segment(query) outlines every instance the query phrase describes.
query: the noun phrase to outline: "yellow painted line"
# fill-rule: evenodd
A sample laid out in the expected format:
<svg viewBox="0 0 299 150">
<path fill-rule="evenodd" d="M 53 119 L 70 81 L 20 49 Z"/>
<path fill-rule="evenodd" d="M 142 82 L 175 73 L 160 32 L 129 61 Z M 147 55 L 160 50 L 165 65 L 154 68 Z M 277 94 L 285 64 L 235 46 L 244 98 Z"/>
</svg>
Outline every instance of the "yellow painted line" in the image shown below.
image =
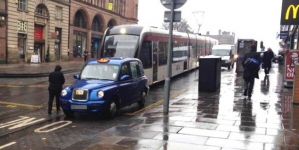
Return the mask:
<svg viewBox="0 0 299 150">
<path fill-rule="evenodd" d="M 33 108 L 42 108 L 42 106 L 32 105 L 26 104 L 16 103 L 10 102 L 6 102 L 0 101 L 0 105 L 1 104 L 7 105 L 7 107 L 19 106 Z"/>
<path fill-rule="evenodd" d="M 159 100 L 156 102 L 146 107 L 144 107 L 144 108 L 132 113 L 125 113 L 125 115 L 132 116 L 136 115 L 147 110 L 154 108 L 162 104 L 164 100 L 165 99 L 160 99 L 162 100 Z M 170 96 L 170 99 L 174 98 L 187 91 L 191 88 L 191 86 L 187 88 L 175 93 Z"/>
</svg>

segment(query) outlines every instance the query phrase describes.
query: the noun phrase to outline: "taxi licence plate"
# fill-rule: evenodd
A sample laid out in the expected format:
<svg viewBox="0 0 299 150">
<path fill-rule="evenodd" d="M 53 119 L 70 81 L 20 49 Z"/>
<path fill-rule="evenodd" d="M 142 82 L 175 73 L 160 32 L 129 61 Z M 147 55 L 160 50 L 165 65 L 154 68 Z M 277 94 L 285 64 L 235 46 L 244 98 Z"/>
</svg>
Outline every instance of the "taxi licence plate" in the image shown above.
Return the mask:
<svg viewBox="0 0 299 150">
<path fill-rule="evenodd" d="M 75 109 L 86 110 L 87 109 L 87 105 L 71 105 L 71 109 Z"/>
<path fill-rule="evenodd" d="M 83 95 L 84 93 L 84 91 L 82 90 L 76 90 L 76 95 Z"/>
</svg>

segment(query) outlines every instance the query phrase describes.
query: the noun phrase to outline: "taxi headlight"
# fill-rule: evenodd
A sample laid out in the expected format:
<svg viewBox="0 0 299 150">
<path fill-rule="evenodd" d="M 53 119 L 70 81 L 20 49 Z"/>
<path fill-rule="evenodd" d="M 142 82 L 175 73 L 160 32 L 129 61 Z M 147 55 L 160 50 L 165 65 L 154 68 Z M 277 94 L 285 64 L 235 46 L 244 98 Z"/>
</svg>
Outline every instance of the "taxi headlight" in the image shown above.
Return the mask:
<svg viewBox="0 0 299 150">
<path fill-rule="evenodd" d="M 98 93 L 98 97 L 101 98 L 104 96 L 104 92 L 103 91 L 99 91 Z"/>
<path fill-rule="evenodd" d="M 67 90 L 63 89 L 61 93 L 61 96 L 66 96 L 67 94 Z"/>
</svg>

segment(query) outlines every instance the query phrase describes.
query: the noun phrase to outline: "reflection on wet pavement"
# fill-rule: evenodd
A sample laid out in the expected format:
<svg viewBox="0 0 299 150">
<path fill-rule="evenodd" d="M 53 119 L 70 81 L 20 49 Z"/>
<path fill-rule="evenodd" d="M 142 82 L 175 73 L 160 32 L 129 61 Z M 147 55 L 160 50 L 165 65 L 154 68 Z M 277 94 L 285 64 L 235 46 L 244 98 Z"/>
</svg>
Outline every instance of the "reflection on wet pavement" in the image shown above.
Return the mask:
<svg viewBox="0 0 299 150">
<path fill-rule="evenodd" d="M 286 149 L 295 150 L 299 149 L 299 106 L 292 105 L 292 89 L 288 89 L 284 88 L 282 83 L 283 75 L 278 72 L 279 68 L 276 65 L 272 70 L 269 76 L 264 77 L 263 71 L 260 72 L 260 79 L 255 81 L 254 92 L 251 99 L 247 99 L 242 95 L 243 91 L 243 83 L 242 76 L 229 71 L 222 71 L 221 90 L 214 93 L 198 93 L 197 88 L 197 81 L 194 81 L 189 90 L 170 101 L 169 112 L 168 116 L 163 114 L 163 106 L 159 106 L 131 119 L 127 123 L 123 123 L 100 133 L 98 136 L 105 139 L 97 144 L 99 146 L 110 145 L 112 149 L 143 149 L 180 150 L 184 149 L 189 150 L 209 149 L 214 150 L 250 149 L 257 150 Z M 112 142 L 107 139 L 117 137 L 118 140 Z"/>
</svg>

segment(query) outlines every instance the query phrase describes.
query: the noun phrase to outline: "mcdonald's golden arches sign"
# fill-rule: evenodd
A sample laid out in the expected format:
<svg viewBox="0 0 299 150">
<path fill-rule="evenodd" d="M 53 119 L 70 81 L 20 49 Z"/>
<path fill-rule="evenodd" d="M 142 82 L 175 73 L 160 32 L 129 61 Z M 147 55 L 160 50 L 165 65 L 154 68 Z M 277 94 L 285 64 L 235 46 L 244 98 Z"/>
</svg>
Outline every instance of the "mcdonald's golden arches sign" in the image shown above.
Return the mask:
<svg viewBox="0 0 299 150">
<path fill-rule="evenodd" d="M 281 23 L 279 24 L 284 25 L 299 25 L 299 0 L 282 0 L 282 6 L 281 19 Z"/>
</svg>

